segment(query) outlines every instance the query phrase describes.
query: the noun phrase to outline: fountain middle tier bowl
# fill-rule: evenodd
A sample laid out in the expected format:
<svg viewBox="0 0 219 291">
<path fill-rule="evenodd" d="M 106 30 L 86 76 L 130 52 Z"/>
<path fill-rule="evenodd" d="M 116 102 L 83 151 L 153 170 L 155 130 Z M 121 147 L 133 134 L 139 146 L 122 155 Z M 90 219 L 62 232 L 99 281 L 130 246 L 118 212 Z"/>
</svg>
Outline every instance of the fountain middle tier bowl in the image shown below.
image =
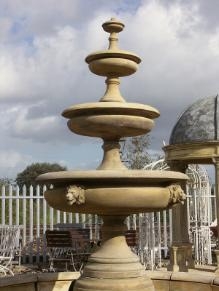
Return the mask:
<svg viewBox="0 0 219 291">
<path fill-rule="evenodd" d="M 82 135 L 95 137 L 99 137 L 107 139 L 113 139 L 121 137 L 135 136 L 144 134 L 150 131 L 154 124 L 153 119 L 159 117 L 159 111 L 151 106 L 136 103 L 116 102 L 98 102 L 94 103 L 86 103 L 72 106 L 65 110 L 62 115 L 67 118 L 69 118 L 68 125 L 69 129 L 75 133 Z"/>
<path fill-rule="evenodd" d="M 170 207 L 176 203 L 181 202 L 185 199 L 185 195 L 179 185 L 179 183 L 188 179 L 186 175 L 178 172 L 166 171 L 125 170 L 94 170 L 90 171 L 72 171 L 54 172 L 41 175 L 36 179 L 41 183 L 52 184 L 53 188 L 48 189 L 44 194 L 46 199 L 50 206 L 56 209 L 69 212 L 82 213 L 87 213 L 103 215 L 127 215 L 134 213 L 157 211 Z"/>
<path fill-rule="evenodd" d="M 138 65 L 141 61 L 141 60 L 137 55 L 132 53 L 132 52 L 117 49 L 115 50 L 110 49 L 110 50 L 97 51 L 97 52 L 92 53 L 86 57 L 85 61 L 89 64 L 89 67 L 90 71 L 97 75 L 104 76 L 114 76 L 121 77 L 128 76 L 136 72 Z"/>
</svg>

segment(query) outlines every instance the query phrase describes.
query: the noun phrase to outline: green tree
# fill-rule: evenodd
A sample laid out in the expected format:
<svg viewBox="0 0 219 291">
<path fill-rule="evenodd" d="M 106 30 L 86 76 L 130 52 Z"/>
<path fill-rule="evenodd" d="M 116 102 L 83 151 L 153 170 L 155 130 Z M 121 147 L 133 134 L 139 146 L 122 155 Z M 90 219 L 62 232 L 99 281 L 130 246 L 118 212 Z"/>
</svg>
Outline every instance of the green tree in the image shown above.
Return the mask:
<svg viewBox="0 0 219 291">
<path fill-rule="evenodd" d="M 0 187 L 8 185 L 13 183 L 13 180 L 6 177 L 2 177 L 4 178 L 0 178 Z"/>
<path fill-rule="evenodd" d="M 25 168 L 22 172 L 18 173 L 16 178 L 16 182 L 20 188 L 21 187 L 24 185 L 26 185 L 28 189 L 31 186 L 29 185 L 36 186 L 38 183 L 36 181 L 37 176 L 45 173 L 50 172 L 65 171 L 67 168 L 60 165 L 56 163 L 53 164 L 49 163 L 33 163 Z"/>
<path fill-rule="evenodd" d="M 124 139 L 121 143 L 121 158 L 128 168 L 133 169 L 140 169 L 144 168 L 145 165 L 150 163 L 152 162 L 152 158 L 150 156 L 148 152 L 148 148 L 150 144 L 150 138 L 149 134 L 145 134 L 147 135 L 136 136 L 138 137 L 132 137 Z"/>
</svg>

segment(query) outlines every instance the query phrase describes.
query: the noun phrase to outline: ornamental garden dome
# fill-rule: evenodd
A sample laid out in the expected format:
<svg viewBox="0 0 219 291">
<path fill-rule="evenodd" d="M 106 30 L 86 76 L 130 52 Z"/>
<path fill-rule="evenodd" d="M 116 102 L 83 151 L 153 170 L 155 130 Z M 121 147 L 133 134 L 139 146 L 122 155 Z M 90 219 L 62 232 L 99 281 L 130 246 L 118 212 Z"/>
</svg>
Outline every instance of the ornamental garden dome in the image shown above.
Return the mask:
<svg viewBox="0 0 219 291">
<path fill-rule="evenodd" d="M 170 138 L 170 144 L 177 144 L 194 142 L 198 142 L 211 141 L 218 140 L 219 136 L 218 127 L 218 119 L 219 115 L 218 110 L 218 95 L 212 96 L 199 100 L 187 108 L 180 117 L 173 129 Z"/>
<path fill-rule="evenodd" d="M 164 147 L 165 152 L 167 161 L 171 161 L 178 160 L 184 161 L 188 163 L 211 164 L 213 159 L 217 157 L 219 152 L 219 124 L 218 95 L 204 98 L 197 101 L 186 109 L 179 118 L 177 122 L 173 128 L 170 138 L 168 146 Z"/>
<path fill-rule="evenodd" d="M 219 221 L 219 124 L 218 95 L 215 95 L 198 100 L 184 111 L 173 128 L 169 141 L 169 145 L 165 146 L 163 149 L 165 153 L 165 158 L 171 169 L 177 170 L 186 173 L 186 170 L 189 164 L 214 164 L 215 168 L 215 186 L 217 217 L 217 221 Z M 177 265 L 184 267 L 186 264 L 186 260 L 192 262 L 192 255 L 191 246 L 189 245 L 188 230 L 188 226 L 186 214 L 186 202 L 184 205 L 173 209 L 173 242 L 172 246 L 174 250 L 173 261 L 177 262 Z M 218 265 L 217 269 L 219 270 L 219 251 L 218 246 L 216 252 Z M 217 233 L 219 233 L 219 225 L 217 225 Z"/>
</svg>

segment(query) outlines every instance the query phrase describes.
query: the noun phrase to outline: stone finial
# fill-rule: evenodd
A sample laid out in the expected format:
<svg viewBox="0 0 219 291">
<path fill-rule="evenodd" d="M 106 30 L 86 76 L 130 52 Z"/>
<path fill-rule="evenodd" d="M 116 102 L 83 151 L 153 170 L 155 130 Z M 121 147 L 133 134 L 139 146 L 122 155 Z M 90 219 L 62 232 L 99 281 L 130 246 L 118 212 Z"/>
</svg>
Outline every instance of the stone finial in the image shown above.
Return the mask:
<svg viewBox="0 0 219 291">
<path fill-rule="evenodd" d="M 124 26 L 124 24 L 115 18 L 111 18 L 111 20 L 104 23 L 103 24 L 102 26 L 104 30 L 105 31 L 109 33 L 110 33 L 109 42 L 109 50 L 114 50 L 118 49 L 118 39 L 117 34 L 123 30 Z"/>
<path fill-rule="evenodd" d="M 109 19 L 111 20 L 104 22 L 102 26 L 105 32 L 110 33 L 109 40 L 109 45 L 107 50 L 103 50 L 92 53 L 87 56 L 85 60 L 89 65 L 89 68 L 91 72 L 97 75 L 106 77 L 106 83 L 107 87 L 104 96 L 99 100 L 102 102 L 125 102 L 125 99 L 121 95 L 119 88 L 120 82 L 118 78 L 128 76 L 135 73 L 141 60 L 137 55 L 131 52 L 119 49 L 118 46 L 118 33 L 122 31 L 125 25 L 120 21 L 114 18 Z"/>
</svg>

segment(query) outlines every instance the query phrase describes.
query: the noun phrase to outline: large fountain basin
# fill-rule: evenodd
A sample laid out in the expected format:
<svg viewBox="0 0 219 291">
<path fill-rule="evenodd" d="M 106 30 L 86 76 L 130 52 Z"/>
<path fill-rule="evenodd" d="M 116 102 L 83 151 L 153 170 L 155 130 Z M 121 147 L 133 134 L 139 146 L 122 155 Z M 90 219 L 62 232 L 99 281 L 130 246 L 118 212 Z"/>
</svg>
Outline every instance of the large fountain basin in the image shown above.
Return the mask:
<svg viewBox="0 0 219 291">
<path fill-rule="evenodd" d="M 53 184 L 55 186 L 45 192 L 45 197 L 50 206 L 56 209 L 70 212 L 87 213 L 111 215 L 128 215 L 132 213 L 136 213 L 161 210 L 171 206 L 175 203 L 183 199 L 183 193 L 180 187 L 176 184 L 187 179 L 187 176 L 178 172 L 164 171 L 118 170 L 120 171 L 110 170 L 97 170 L 93 171 L 69 171 L 50 173 L 44 174 L 38 177 L 39 181 Z"/>
</svg>

